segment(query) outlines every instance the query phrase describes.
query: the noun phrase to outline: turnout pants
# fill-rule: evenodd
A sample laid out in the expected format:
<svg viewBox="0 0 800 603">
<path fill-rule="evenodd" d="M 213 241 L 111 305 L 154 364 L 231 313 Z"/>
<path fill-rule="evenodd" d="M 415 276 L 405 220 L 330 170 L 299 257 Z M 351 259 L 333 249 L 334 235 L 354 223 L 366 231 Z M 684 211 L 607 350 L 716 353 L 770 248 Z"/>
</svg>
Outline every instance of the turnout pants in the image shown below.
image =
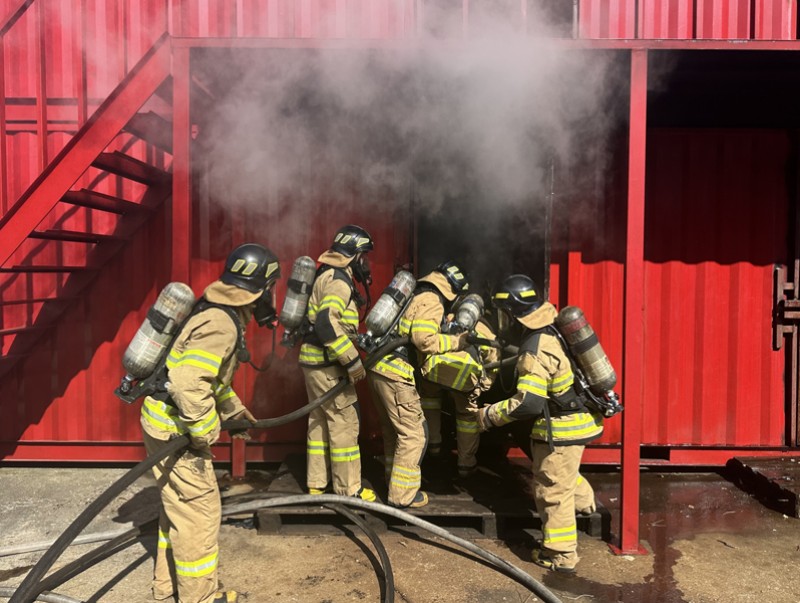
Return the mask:
<svg viewBox="0 0 800 603">
<path fill-rule="evenodd" d="M 421 486 L 421 473 L 420 464 L 425 451 L 427 439 L 427 426 L 421 406 L 419 395 L 413 383 L 394 381 L 374 372 L 369 371 L 368 378 L 381 422 L 384 440 L 385 465 L 388 471 L 388 503 L 395 506 L 404 507 L 412 503 Z"/>
<path fill-rule="evenodd" d="M 542 522 L 543 540 L 543 549 L 558 558 L 566 567 L 574 567 L 580 559 L 577 553 L 577 539 L 576 512 L 591 512 L 595 510 L 594 492 L 589 483 L 579 472 L 582 454 L 585 447 L 581 445 L 556 446 L 552 453 L 546 442 L 533 441 L 532 448 L 535 503 Z"/>
<path fill-rule="evenodd" d="M 153 583 L 153 597 L 158 600 L 171 600 L 177 590 L 179 603 L 210 603 L 214 598 L 218 588 L 217 572 L 218 562 L 218 535 L 221 517 L 221 501 L 209 451 L 198 451 L 190 448 L 171 454 L 152 468 L 160 493 L 162 505 L 159 520 L 159 533 Z M 154 438 L 145 433 L 144 441 L 147 454 L 151 455 L 167 442 Z"/>
<path fill-rule="evenodd" d="M 341 394 L 312 411 L 309 415 L 307 438 L 307 487 L 324 490 L 331 479 L 334 494 L 347 496 L 355 495 L 361 488 L 361 471 L 360 450 L 358 445 L 359 421 L 356 392 L 353 385 L 348 385 Z M 307 392 L 310 401 L 319 397 L 336 385 L 342 378 L 346 378 L 346 370 L 337 365 L 327 367 L 311 368 L 303 368 Z"/>
<path fill-rule="evenodd" d="M 455 413 L 456 440 L 458 455 L 458 467 L 471 468 L 477 465 L 476 456 L 480 441 L 480 435 L 475 413 L 468 410 L 477 408 L 475 402 L 470 401 L 465 393 L 455 390 L 443 389 L 440 385 L 421 379 L 419 388 L 422 408 L 428 425 L 428 453 L 437 454 L 441 447 L 442 438 L 441 429 L 441 415 L 444 396 L 448 395 L 453 399 Z"/>
</svg>

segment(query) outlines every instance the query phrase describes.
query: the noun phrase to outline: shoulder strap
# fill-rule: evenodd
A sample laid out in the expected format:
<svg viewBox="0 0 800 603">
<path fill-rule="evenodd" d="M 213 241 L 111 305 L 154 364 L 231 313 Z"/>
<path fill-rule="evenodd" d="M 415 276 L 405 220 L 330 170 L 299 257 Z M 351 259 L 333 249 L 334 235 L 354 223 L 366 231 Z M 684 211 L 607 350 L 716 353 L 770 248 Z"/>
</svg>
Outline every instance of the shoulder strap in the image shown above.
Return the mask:
<svg viewBox="0 0 800 603">
<path fill-rule="evenodd" d="M 334 280 L 340 280 L 346 283 L 350 291 L 350 297 L 345 306 L 349 306 L 354 296 L 358 299 L 358 294 L 355 289 L 355 285 L 353 281 L 345 270 L 341 268 L 332 266 L 325 264 L 323 264 L 318 268 L 316 276 L 317 278 L 326 271 L 331 270 L 334 272 L 333 277 Z"/>
<path fill-rule="evenodd" d="M 529 353 L 535 356 L 538 352 L 541 335 L 545 329 L 538 329 L 529 331 L 523 335 L 522 341 L 519 347 L 519 354 Z"/>
</svg>

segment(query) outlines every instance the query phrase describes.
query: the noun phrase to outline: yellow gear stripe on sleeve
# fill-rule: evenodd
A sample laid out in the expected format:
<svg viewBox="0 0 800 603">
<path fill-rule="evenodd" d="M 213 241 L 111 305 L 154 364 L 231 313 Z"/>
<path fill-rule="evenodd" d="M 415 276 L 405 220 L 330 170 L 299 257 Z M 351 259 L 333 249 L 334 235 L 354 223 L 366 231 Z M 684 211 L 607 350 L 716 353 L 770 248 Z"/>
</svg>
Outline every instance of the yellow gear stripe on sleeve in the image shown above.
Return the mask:
<svg viewBox="0 0 800 603">
<path fill-rule="evenodd" d="M 158 541 L 157 548 L 162 549 L 171 549 L 171 543 L 168 532 L 165 532 L 159 529 L 158 532 Z"/>
<path fill-rule="evenodd" d="M 437 323 L 433 321 L 422 319 L 415 319 L 411 324 L 410 331 L 417 331 L 433 333 L 438 333 L 439 329 Z"/>
<path fill-rule="evenodd" d="M 234 397 L 236 397 L 236 394 L 232 387 L 229 386 L 225 387 L 215 396 L 218 403 L 225 401 Z"/>
<path fill-rule="evenodd" d="M 335 358 L 340 356 L 354 347 L 352 343 L 347 335 L 341 335 L 328 345 L 331 357 Z"/>
<path fill-rule="evenodd" d="M 169 370 L 176 367 L 185 365 L 192 366 L 210 371 L 215 376 L 218 374 L 222 361 L 221 357 L 199 349 L 190 349 L 180 353 L 171 351 L 168 357 L 166 365 Z"/>
<path fill-rule="evenodd" d="M 511 422 L 512 420 L 509 415 L 509 411 L 508 406 L 512 399 L 506 399 L 495 404 L 494 407 L 501 424 L 506 424 Z"/>
<path fill-rule="evenodd" d="M 560 393 L 564 391 L 573 385 L 574 381 L 574 375 L 571 370 L 566 373 L 560 377 L 551 381 L 548 387 L 548 390 L 553 393 Z"/>
<path fill-rule="evenodd" d="M 412 323 L 409 319 L 401 318 L 399 322 L 399 333 L 402 335 L 406 335 L 411 332 Z"/>
<path fill-rule="evenodd" d="M 327 308 L 338 308 L 342 313 L 346 307 L 345 301 L 341 298 L 335 295 L 326 295 L 322 300 L 319 306 L 319 312 Z"/>
<path fill-rule="evenodd" d="M 204 420 L 200 420 L 193 423 L 187 423 L 188 431 L 194 436 L 200 436 L 208 434 L 219 425 L 220 421 L 219 416 L 216 411 L 212 409 L 209 417 Z"/>
<path fill-rule="evenodd" d="M 438 334 L 439 348 L 439 352 L 447 352 L 452 349 L 451 340 L 449 336 L 442 334 Z"/>
<path fill-rule="evenodd" d="M 520 377 L 517 383 L 517 387 L 518 391 L 526 392 L 545 398 L 548 396 L 547 388 L 547 384 L 545 380 L 538 377 L 527 375 L 529 376 Z"/>
<path fill-rule="evenodd" d="M 188 562 L 174 559 L 176 572 L 178 575 L 192 577 L 201 577 L 214 572 L 218 563 L 218 553 L 216 550 L 214 553 L 194 562 Z"/>
</svg>

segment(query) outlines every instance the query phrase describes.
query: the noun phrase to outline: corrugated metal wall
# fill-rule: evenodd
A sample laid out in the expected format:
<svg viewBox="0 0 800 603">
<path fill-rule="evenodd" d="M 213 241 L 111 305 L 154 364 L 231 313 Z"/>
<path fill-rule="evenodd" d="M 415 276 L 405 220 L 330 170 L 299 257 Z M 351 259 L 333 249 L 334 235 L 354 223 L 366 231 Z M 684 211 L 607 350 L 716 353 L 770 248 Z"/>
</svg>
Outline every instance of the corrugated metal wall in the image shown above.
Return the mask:
<svg viewBox="0 0 800 603">
<path fill-rule="evenodd" d="M 784 263 L 787 207 L 782 170 L 789 150 L 780 132 L 691 131 L 650 133 L 646 246 L 647 321 L 645 443 L 669 445 L 778 445 L 783 438 L 783 357 L 770 349 L 771 263 Z M 49 127 L 46 155 L 38 142 L 36 96 L 42 85 L 33 66 L 38 53 L 36 12 L 27 13 L 4 39 L 6 96 L 20 99 L 8 105 L 9 200 L 15 200 L 39 172 L 43 158 L 55 155 L 78 125 L 82 62 L 74 42 L 84 40 L 87 51 L 85 101 L 90 112 L 167 26 L 173 34 L 193 36 L 350 37 L 410 37 L 425 17 L 428 30 L 436 30 L 434 2 L 378 0 L 210 0 L 159 2 L 87 0 L 87 21 L 76 22 L 80 0 L 69 0 L 62 19 L 43 20 L 47 50 L 45 78 Z M 170 249 L 167 222 L 162 215 L 141 231 L 25 362 L 0 383 L 5 421 L 0 422 L 1 454 L 7 458 L 120 460 L 139 458 L 138 408 L 124 406 L 110 394 L 119 379 L 121 354 L 168 275 Z M 361 208 L 358 193 L 346 201 L 319 198 L 314 216 L 291 211 L 289 201 L 267 198 L 256 216 L 201 199 L 196 209 L 192 284 L 197 292 L 217 274 L 231 244 L 250 238 L 265 242 L 281 254 L 285 274 L 296 254 L 321 252 L 339 222 L 360 221 L 376 235 L 376 290 L 387 283 L 395 265 L 408 260 L 409 213 L 388 216 Z M 614 178 L 597 176 L 598 188 L 581 200 L 593 230 L 572 220 L 566 249 L 553 268 L 558 301 L 583 306 L 616 367 L 621 367 L 625 223 L 625 163 L 621 159 L 613 167 Z M 743 4 L 698 1 L 693 12 L 689 3 L 642 0 L 637 11 L 635 0 L 582 0 L 579 29 L 583 37 L 635 37 L 690 37 L 748 37 L 751 20 L 758 38 L 793 38 L 796 34 L 795 4 L 766 0 Z M 304 398 L 299 371 L 290 354 L 262 377 L 246 367 L 234 385 L 260 416 L 273 416 L 293 408 Z M 302 447 L 304 428 L 302 422 L 259 436 L 270 445 L 249 447 L 252 458 L 280 459 L 287 446 Z M 87 209 L 48 217 L 48 224 L 91 221 L 98 233 L 113 227 Z M 137 199 L 144 189 L 106 177 L 96 188 Z M 247 335 L 257 360 L 271 348 L 264 331 Z M 45 260 L 62 261 L 74 251 L 62 244 L 53 250 L 22 249 L 20 253 L 46 253 Z M 28 320 L 39 310 L 4 307 L 3 321 Z M 287 225 L 307 224 L 305 239 L 282 238 Z M 21 276 L 4 276 L 0 288 L 35 286 Z M 35 285 L 43 296 L 61 284 L 54 276 Z M 604 442 L 619 441 L 619 420 L 610 423 Z M 364 432 L 373 440 L 379 433 L 367 409 Z M 150 151 L 137 142 L 128 153 L 144 158 Z M 0 0 L 0 17 L 18 3 L 14 0 Z M 124 149 L 131 139 L 123 134 L 116 144 Z M 463 2 L 453 0 L 451 10 L 461 10 Z M 43 2 L 45 17 L 55 4 Z"/>
<path fill-rule="evenodd" d="M 787 263 L 788 194 L 786 180 L 789 145 L 787 132 L 763 130 L 655 130 L 648 132 L 645 233 L 645 389 L 643 403 L 643 444 L 678 446 L 777 446 L 785 444 L 784 352 L 772 350 L 773 265 Z M 557 264 L 560 279 L 559 299 L 583 307 L 621 379 L 625 229 L 625 163 L 617 162 L 612 170 L 598 176 L 594 194 L 570 203 L 569 245 Z M 620 421 L 609 421 L 603 442 L 620 440 Z"/>
</svg>

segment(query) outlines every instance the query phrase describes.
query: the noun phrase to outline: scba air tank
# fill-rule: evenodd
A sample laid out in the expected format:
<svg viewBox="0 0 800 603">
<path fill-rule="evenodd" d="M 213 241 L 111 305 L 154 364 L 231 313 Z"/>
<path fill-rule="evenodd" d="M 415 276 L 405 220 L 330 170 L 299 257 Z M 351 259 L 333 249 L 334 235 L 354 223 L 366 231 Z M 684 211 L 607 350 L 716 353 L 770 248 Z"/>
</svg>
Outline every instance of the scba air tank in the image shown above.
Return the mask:
<svg viewBox="0 0 800 603">
<path fill-rule="evenodd" d="M 127 348 L 122 361 L 129 378 L 141 379 L 150 375 L 156 367 L 166 348 L 171 342 L 177 328 L 190 313 L 196 301 L 192 289 L 184 283 L 172 282 L 163 288 L 154 304 L 148 311 L 147 316 Z"/>
<path fill-rule="evenodd" d="M 566 341 L 570 350 L 576 361 L 584 372 L 592 393 L 601 396 L 612 390 L 617 382 L 617 376 L 595 333 L 580 308 L 573 306 L 567 306 L 560 311 L 554 322 Z"/>
<path fill-rule="evenodd" d="M 412 295 L 416 285 L 416 279 L 408 271 L 399 271 L 391 282 L 382 293 L 380 297 L 369 313 L 365 321 L 368 334 L 372 337 L 381 337 L 392 327 L 406 303 Z"/>
<path fill-rule="evenodd" d="M 288 332 L 299 327 L 306 313 L 308 302 L 316 275 L 316 264 L 313 259 L 307 256 L 300 256 L 295 260 L 290 277 L 288 281 L 286 294 L 279 318 L 280 323 Z"/>
<path fill-rule="evenodd" d="M 480 294 L 472 293 L 463 298 L 457 306 L 455 310 L 455 323 L 464 331 L 472 331 L 484 312 L 484 302 Z"/>
</svg>

